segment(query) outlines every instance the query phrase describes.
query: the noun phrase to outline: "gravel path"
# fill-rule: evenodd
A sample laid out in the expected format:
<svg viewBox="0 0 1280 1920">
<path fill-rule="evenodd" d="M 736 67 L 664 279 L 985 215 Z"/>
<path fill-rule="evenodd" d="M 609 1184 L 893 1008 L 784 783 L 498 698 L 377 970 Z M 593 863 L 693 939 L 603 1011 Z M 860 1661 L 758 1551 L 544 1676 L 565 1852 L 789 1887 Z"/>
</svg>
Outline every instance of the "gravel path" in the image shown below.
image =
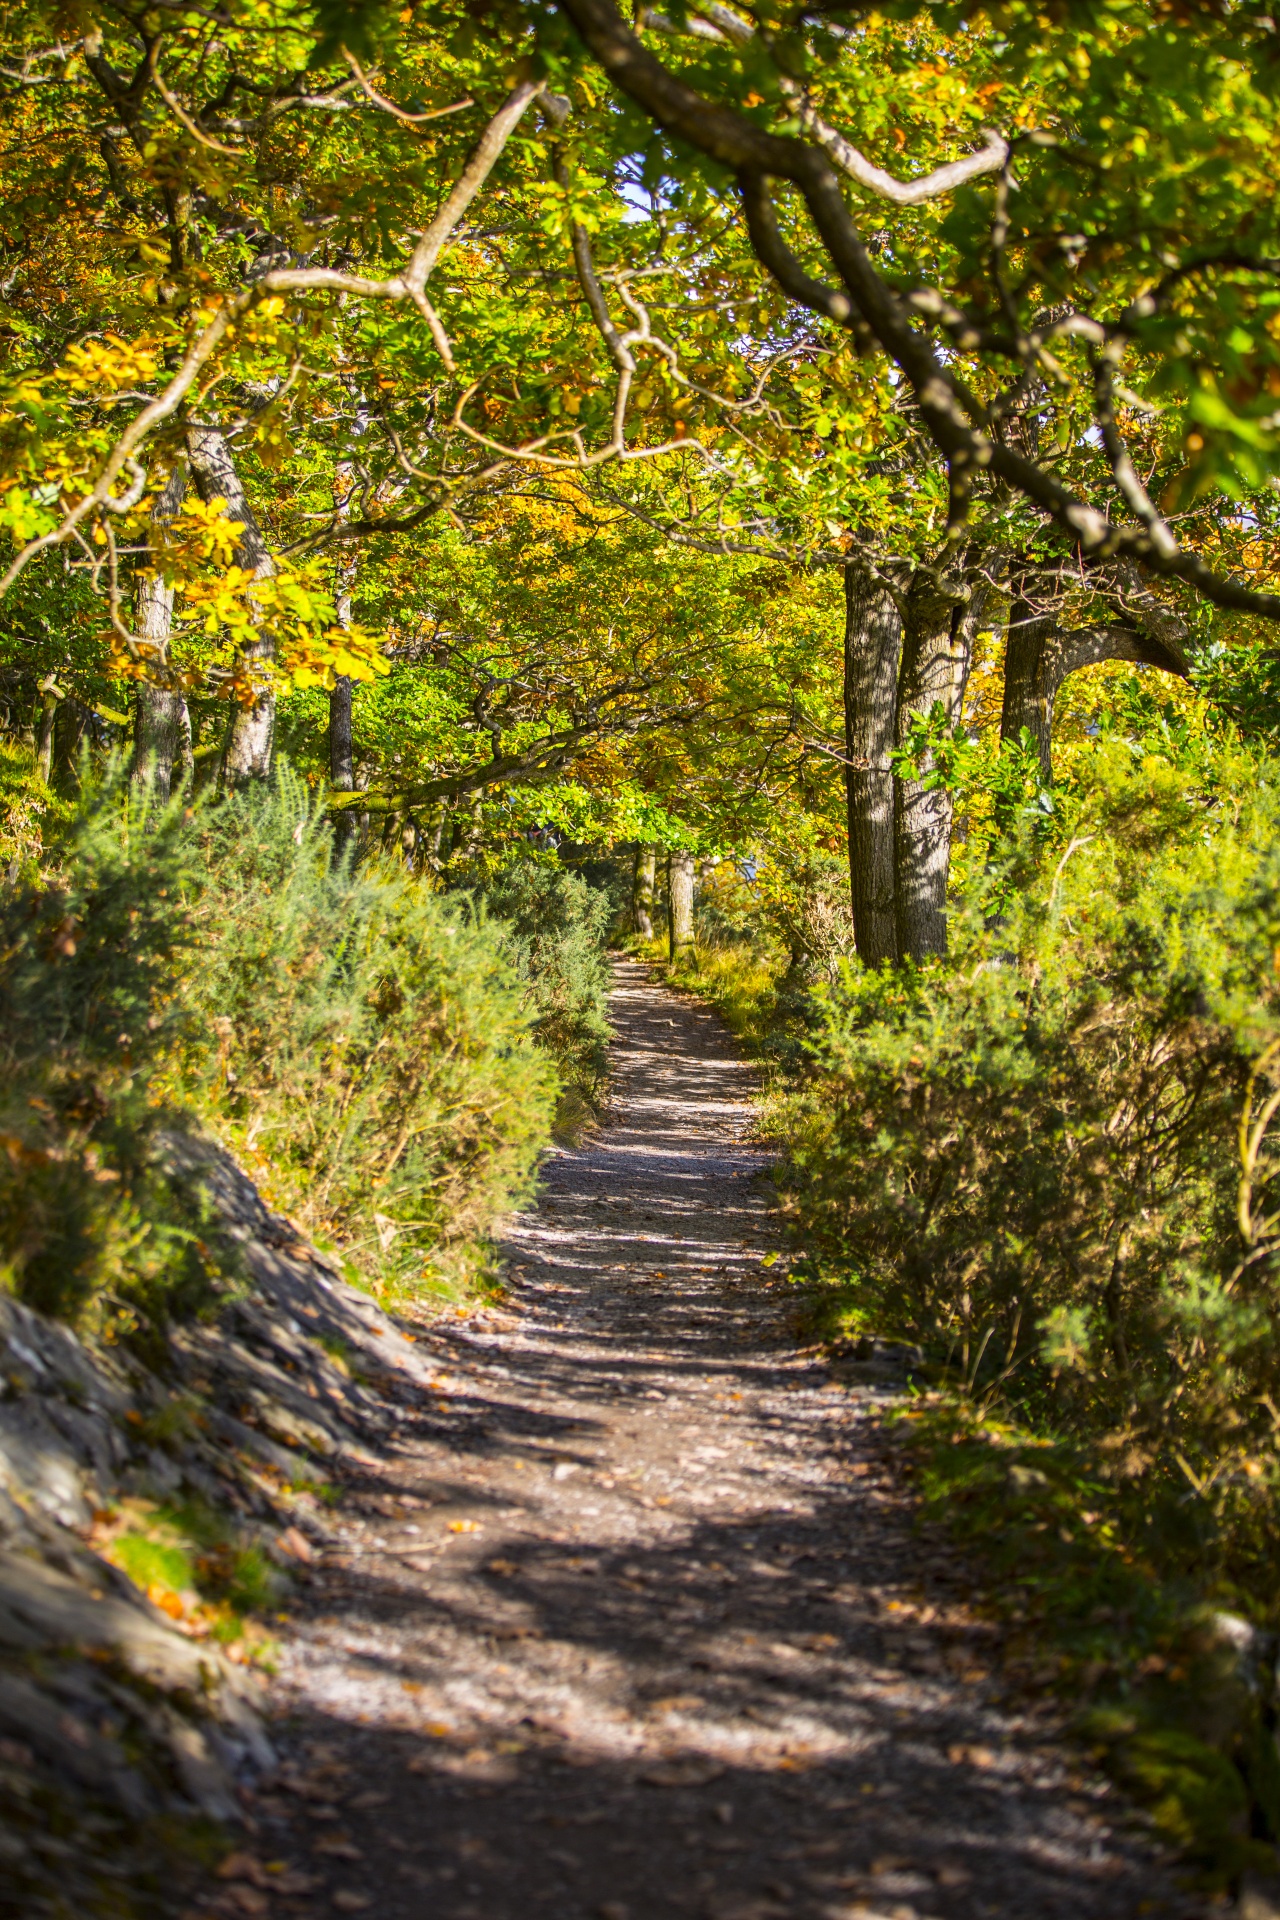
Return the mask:
<svg viewBox="0 0 1280 1920">
<path fill-rule="evenodd" d="M 260 1831 L 204 1910 L 442 1920 L 855 1920 L 1102 1919 L 1187 1912 L 1140 1839 L 1125 1831 L 1108 1790 L 1055 1744 L 1048 1722 L 1002 1701 L 987 1668 L 991 1650 L 943 1547 L 912 1532 L 875 1390 L 841 1385 L 788 1335 L 786 1286 L 761 1269 L 777 1239 L 761 1153 L 749 1145 L 751 1077 L 715 1016 L 652 985 L 636 962 L 618 961 L 614 1100 L 600 1138 L 550 1160 L 541 1202 L 512 1235 L 513 1311 L 419 1332 L 439 1358 L 435 1397 L 343 1504 L 343 1552 L 315 1576 L 282 1650 L 285 1769 L 255 1808 Z"/>
</svg>

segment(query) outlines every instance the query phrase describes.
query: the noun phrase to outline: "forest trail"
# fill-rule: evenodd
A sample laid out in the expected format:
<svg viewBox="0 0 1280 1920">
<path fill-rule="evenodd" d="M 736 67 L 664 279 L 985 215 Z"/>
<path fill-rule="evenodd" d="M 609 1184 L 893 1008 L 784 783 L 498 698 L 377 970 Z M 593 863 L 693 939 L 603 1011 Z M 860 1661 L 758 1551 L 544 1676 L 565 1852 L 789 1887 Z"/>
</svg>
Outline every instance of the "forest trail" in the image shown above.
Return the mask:
<svg viewBox="0 0 1280 1920">
<path fill-rule="evenodd" d="M 600 1136 L 550 1159 L 538 1208 L 517 1222 L 510 1245 L 515 1310 L 418 1332 L 438 1358 L 438 1396 L 403 1424 L 397 1451 L 348 1488 L 335 1547 L 295 1611 L 281 1656 L 281 1776 L 253 1805 L 258 1830 L 197 1910 L 255 1914 L 365 1913 L 379 1920 L 871 1920 L 1102 1920 L 1192 1912 L 1146 1844 L 1126 1830 L 1107 1788 L 1055 1742 L 1049 1717 L 1002 1701 L 988 1670 L 986 1630 L 965 1608 L 959 1571 L 941 1546 L 913 1532 L 876 1388 L 833 1383 L 829 1366 L 794 1348 L 786 1287 L 759 1269 L 778 1239 L 760 1152 L 750 1145 L 752 1076 L 718 1019 L 618 960 L 613 1098 Z"/>
</svg>

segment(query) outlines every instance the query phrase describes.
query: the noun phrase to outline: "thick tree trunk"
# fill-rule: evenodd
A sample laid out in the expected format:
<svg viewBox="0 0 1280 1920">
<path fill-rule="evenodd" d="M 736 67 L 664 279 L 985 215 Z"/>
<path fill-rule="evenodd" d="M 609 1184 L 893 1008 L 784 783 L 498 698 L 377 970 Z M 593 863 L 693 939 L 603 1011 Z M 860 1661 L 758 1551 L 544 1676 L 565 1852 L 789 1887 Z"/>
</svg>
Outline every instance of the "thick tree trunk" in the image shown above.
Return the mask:
<svg viewBox="0 0 1280 1920">
<path fill-rule="evenodd" d="M 1120 598 L 1126 620 L 1111 625 L 1072 629 L 1060 628 L 1053 607 L 1052 581 L 1035 604 L 1029 596 L 1042 581 L 1023 582 L 1012 603 L 1007 647 L 1001 729 L 1001 741 L 1018 741 L 1025 730 L 1037 748 L 1042 777 L 1047 783 L 1052 777 L 1052 734 L 1056 694 L 1071 673 L 1113 658 L 1149 665 L 1185 679 L 1191 667 L 1179 621 L 1139 586 Z"/>
<path fill-rule="evenodd" d="M 634 932 L 646 939 L 653 939 L 652 913 L 655 891 L 657 850 L 654 845 L 639 844 L 635 851 L 632 894 L 632 921 Z"/>
<path fill-rule="evenodd" d="M 894 794 L 890 754 L 894 744 L 898 678 L 902 639 L 902 619 L 893 592 L 861 559 L 853 559 L 845 568 L 846 614 L 844 648 L 844 689 L 848 847 L 855 938 L 858 955 L 868 967 L 898 960 L 894 900 Z"/>
<path fill-rule="evenodd" d="M 926 752 L 919 760 L 915 779 L 896 778 L 894 784 L 895 916 L 899 956 L 918 960 L 945 953 L 947 942 L 946 898 L 954 798 L 945 788 L 927 785 L 933 757 Z M 898 747 L 907 745 L 912 716 L 928 716 L 939 705 L 948 726 L 954 726 L 960 717 L 971 654 L 972 623 L 962 617 L 971 592 L 959 578 L 934 568 L 920 568 L 913 576 L 906 596 L 896 727 Z"/>
<path fill-rule="evenodd" d="M 672 961 L 693 945 L 694 858 L 691 852 L 673 849 L 669 854 L 668 865 L 669 953 Z"/>
<path fill-rule="evenodd" d="M 1053 616 L 1037 610 L 1021 591 L 1012 600 L 1006 648 L 1001 729 L 1001 741 L 1018 741 L 1025 732 L 1037 750 L 1042 775 L 1047 782 L 1051 774 L 1051 742 L 1053 706 L 1057 685 L 1052 666 L 1053 643 L 1057 630 Z"/>
<path fill-rule="evenodd" d="M 338 792 L 351 792 L 355 788 L 352 727 L 353 709 L 353 682 L 348 676 L 337 676 L 330 694 L 329 747 L 331 785 Z"/>
<path fill-rule="evenodd" d="M 188 429 L 187 442 L 193 476 L 203 500 L 225 499 L 228 518 L 240 524 L 242 530 L 236 553 L 236 563 L 258 578 L 269 578 L 274 572 L 274 564 L 246 496 L 223 433 L 218 427 L 194 424 Z M 262 691 L 247 705 L 232 708 L 222 755 L 222 780 L 233 787 L 269 775 L 275 719 L 275 693 Z M 249 674 L 274 657 L 273 641 L 261 636 L 243 650 L 242 661 Z"/>
</svg>

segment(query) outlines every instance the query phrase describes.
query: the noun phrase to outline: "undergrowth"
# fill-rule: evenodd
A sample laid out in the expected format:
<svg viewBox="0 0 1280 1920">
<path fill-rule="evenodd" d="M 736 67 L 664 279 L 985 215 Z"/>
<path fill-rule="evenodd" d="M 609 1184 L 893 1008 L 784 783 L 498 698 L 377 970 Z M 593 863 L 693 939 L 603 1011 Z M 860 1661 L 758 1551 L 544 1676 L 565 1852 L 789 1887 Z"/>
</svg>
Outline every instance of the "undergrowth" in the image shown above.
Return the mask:
<svg viewBox="0 0 1280 1920">
<path fill-rule="evenodd" d="M 989 1565 L 991 1590 L 1032 1660 L 1088 1707 L 1086 1729 L 1168 1832 L 1218 1878 L 1239 1873 L 1261 1835 L 1280 1840 L 1280 1770 L 1270 1679 L 1247 1685 L 1240 1648 L 1271 1648 L 1280 1617 L 1273 1576 L 1280 1539 L 1280 1140 L 1280 1018 L 1275 957 L 1280 948 L 1277 770 L 1218 746 L 1181 759 L 1103 741 L 1073 790 L 1059 790 L 1053 837 L 1037 829 L 995 851 L 953 913 L 953 958 L 921 969 L 843 972 L 815 994 L 820 1011 L 806 1082 L 788 1093 L 780 1119 L 791 1151 L 786 1196 L 804 1255 L 797 1267 L 813 1327 L 830 1341 L 870 1331 L 919 1345 L 936 1397 L 915 1421 L 924 1506 L 961 1534 Z"/>
<path fill-rule="evenodd" d="M 610 981 L 605 949 L 615 909 L 608 891 L 591 885 L 578 874 L 530 859 L 499 871 L 475 902 L 522 983 L 522 1009 L 532 1017 L 534 1036 L 555 1062 L 560 1083 L 555 1115 L 556 1136 L 571 1143 L 597 1115 L 605 1085 L 610 1027 L 607 1010 Z"/>
<path fill-rule="evenodd" d="M 195 1637 L 207 1637 L 262 1664 L 270 1661 L 274 1645 L 260 1620 L 284 1598 L 288 1581 L 257 1542 L 245 1538 L 227 1517 L 206 1504 L 188 1501 L 175 1505 L 135 1498 L 123 1501 L 96 1517 L 92 1542 L 101 1555 L 126 1573 L 157 1607 Z"/>
<path fill-rule="evenodd" d="M 199 1126 L 229 1144 L 275 1204 L 340 1253 L 351 1279 L 381 1291 L 456 1289 L 484 1270 L 486 1229 L 528 1188 L 538 1152 L 548 1137 L 559 1084 L 551 1053 L 537 1045 L 528 986 L 501 925 L 431 893 L 394 863 L 335 864 L 329 832 L 308 791 L 284 769 L 267 789 L 154 810 L 117 774 L 89 794 L 35 871 L 23 869 L 0 895 L 0 1282 L 27 1304 L 108 1337 L 155 1344 L 169 1321 L 212 1309 L 238 1281 L 239 1258 L 174 1136 Z"/>
</svg>

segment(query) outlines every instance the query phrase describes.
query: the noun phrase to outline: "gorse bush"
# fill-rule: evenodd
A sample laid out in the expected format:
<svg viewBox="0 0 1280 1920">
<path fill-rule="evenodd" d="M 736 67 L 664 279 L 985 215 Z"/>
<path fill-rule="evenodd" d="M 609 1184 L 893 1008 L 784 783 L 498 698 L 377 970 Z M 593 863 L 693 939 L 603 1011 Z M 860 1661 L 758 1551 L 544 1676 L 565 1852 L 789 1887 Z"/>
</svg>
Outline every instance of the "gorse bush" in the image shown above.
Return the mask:
<svg viewBox="0 0 1280 1920">
<path fill-rule="evenodd" d="M 180 813 L 168 813 L 149 834 L 123 794 L 115 790 L 75 821 L 56 879 L 13 887 L 0 896 L 0 1273 L 8 1287 L 37 1309 L 77 1319 L 91 1313 L 110 1328 L 192 1309 L 205 1299 L 216 1277 L 236 1266 L 233 1247 L 220 1245 L 199 1187 L 170 1163 L 166 1134 L 183 1121 L 154 1091 L 154 1077 L 185 1034 L 188 1016 L 174 988 L 193 934 L 184 897 L 188 858 Z"/>
<path fill-rule="evenodd" d="M 607 1012 L 610 977 L 604 947 L 616 909 L 609 893 L 572 872 L 530 861 L 506 867 L 477 899 L 500 949 L 523 981 L 523 1005 L 533 1018 L 535 1035 L 556 1062 L 570 1104 L 595 1105 L 603 1084 L 610 1027 Z"/>
<path fill-rule="evenodd" d="M 175 1133 L 200 1124 L 228 1143 L 258 1176 L 269 1198 L 333 1245 L 370 1284 L 412 1287 L 467 1267 L 486 1226 L 526 1187 L 557 1096 L 551 1059 L 532 1044 L 522 984 L 493 933 L 390 866 L 334 866 L 330 838 L 303 787 L 284 770 L 272 786 L 197 806 L 148 812 L 119 779 L 106 782 L 74 819 L 52 878 L 10 889 L 0 901 L 0 1270 L 9 1289 L 42 1310 L 137 1333 L 206 1304 L 236 1271 L 235 1247 L 221 1238 L 189 1155 L 175 1150 Z"/>
<path fill-rule="evenodd" d="M 827 995 L 812 1084 L 793 1106 L 793 1203 L 852 1320 L 915 1339 L 978 1396 L 999 1394 L 1036 1418 L 1095 1442 L 1104 1471 L 1127 1483 L 1168 1534 L 1248 1580 L 1280 1542 L 1280 1270 L 1275 1249 L 1278 978 L 1280 943 L 1280 790 L 1269 762 L 1229 768 L 1234 805 L 1219 805 L 1214 785 L 1166 760 L 1109 743 L 1095 756 L 1090 786 L 1075 797 L 1068 832 L 1031 881 L 1028 849 L 1005 850 L 1025 883 L 1016 894 L 991 870 L 957 929 L 953 962 L 916 972 L 847 974 Z"/>
<path fill-rule="evenodd" d="M 200 951 L 183 989 L 198 1030 L 179 1069 L 182 1082 L 197 1089 L 200 1109 L 258 1173 L 275 1199 L 381 1283 L 414 1283 L 443 1261 L 456 1263 L 494 1216 L 524 1188 L 546 1134 L 557 1087 L 552 1063 L 531 1044 L 522 984 L 492 933 L 392 863 L 332 864 L 330 835 L 305 788 L 285 770 L 269 789 L 255 789 L 210 809 L 192 828 L 203 880 L 190 909 Z"/>
</svg>

